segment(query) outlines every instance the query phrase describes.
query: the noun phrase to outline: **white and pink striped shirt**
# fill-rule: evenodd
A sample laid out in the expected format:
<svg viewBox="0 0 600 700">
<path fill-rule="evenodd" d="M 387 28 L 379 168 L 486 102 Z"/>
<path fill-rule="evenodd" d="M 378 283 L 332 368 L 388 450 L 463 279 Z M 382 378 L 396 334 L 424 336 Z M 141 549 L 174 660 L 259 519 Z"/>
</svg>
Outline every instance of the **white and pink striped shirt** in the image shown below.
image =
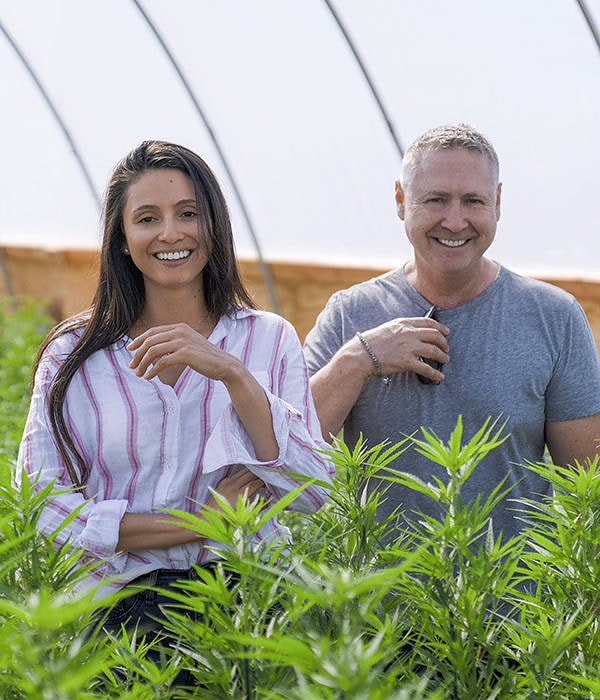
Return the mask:
<svg viewBox="0 0 600 700">
<path fill-rule="evenodd" d="M 197 543 L 133 553 L 116 552 L 120 521 L 126 511 L 141 513 L 173 508 L 195 513 L 209 495 L 208 488 L 243 464 L 263 480 L 275 499 L 299 485 L 286 472 L 298 473 L 329 482 L 333 475 L 333 466 L 317 448 L 325 448 L 312 399 L 301 346 L 292 325 L 273 313 L 242 309 L 230 317 L 222 317 L 208 340 L 241 360 L 263 386 L 270 403 L 275 434 L 280 448 L 279 457 L 271 462 L 260 462 L 221 382 L 209 379 L 186 366 L 174 387 L 162 383 L 157 377 L 149 381 L 137 376 L 129 366 L 133 354 L 126 348 L 128 337 L 90 356 L 74 377 L 67 392 L 65 415 L 70 433 L 91 470 L 84 493 L 69 492 L 56 495 L 44 511 L 39 525 L 46 534 L 53 532 L 74 509 L 81 508 L 76 517 L 59 536 L 84 551 L 84 561 L 101 563 L 81 587 L 104 582 L 98 593 L 116 590 L 138 576 L 158 568 L 184 568 L 216 558 L 214 553 Z M 47 408 L 48 393 L 55 373 L 78 338 L 72 331 L 53 341 L 45 353 L 37 373 L 29 413 L 19 453 L 17 479 L 24 468 L 38 489 L 55 479 L 58 487 L 72 485 L 50 429 Z M 321 506 L 327 497 L 326 489 L 312 484 L 293 501 L 292 508 L 311 512 Z M 286 536 L 286 529 L 273 520 L 263 526 L 259 537 Z"/>
</svg>

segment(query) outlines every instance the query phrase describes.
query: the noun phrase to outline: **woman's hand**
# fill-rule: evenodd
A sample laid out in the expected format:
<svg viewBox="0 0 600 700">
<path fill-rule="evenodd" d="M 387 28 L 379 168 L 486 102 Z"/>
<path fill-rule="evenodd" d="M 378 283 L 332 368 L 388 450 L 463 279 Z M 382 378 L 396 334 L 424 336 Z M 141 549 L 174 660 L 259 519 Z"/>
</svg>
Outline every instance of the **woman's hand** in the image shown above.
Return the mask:
<svg viewBox="0 0 600 700">
<path fill-rule="evenodd" d="M 245 467 L 233 474 L 233 475 L 223 478 L 214 490 L 220 496 L 226 499 L 228 503 L 234 506 L 240 496 L 250 497 L 258 490 L 265 486 L 263 480 L 258 477 Z M 211 492 L 206 504 L 209 509 L 221 510 L 221 506 L 215 498 L 214 494 Z"/>
<path fill-rule="evenodd" d="M 163 370 L 176 365 L 187 365 L 196 371 L 212 379 L 222 380 L 231 366 L 241 364 L 236 358 L 221 350 L 199 333 L 183 322 L 170 325 L 156 326 L 146 331 L 129 343 L 128 349 L 135 352 L 129 366 L 136 371 L 137 375 L 149 380 L 155 377 Z"/>
<path fill-rule="evenodd" d="M 137 337 L 128 345 L 128 349 L 135 352 L 130 364 L 139 376 L 150 380 L 164 370 L 177 365 L 187 365 L 199 373 L 211 379 L 222 381 L 230 395 L 232 404 L 254 448 L 256 459 L 265 462 L 275 460 L 279 454 L 279 447 L 274 433 L 269 402 L 262 387 L 251 373 L 238 358 L 222 350 L 186 324 L 185 323 L 154 327 Z"/>
</svg>

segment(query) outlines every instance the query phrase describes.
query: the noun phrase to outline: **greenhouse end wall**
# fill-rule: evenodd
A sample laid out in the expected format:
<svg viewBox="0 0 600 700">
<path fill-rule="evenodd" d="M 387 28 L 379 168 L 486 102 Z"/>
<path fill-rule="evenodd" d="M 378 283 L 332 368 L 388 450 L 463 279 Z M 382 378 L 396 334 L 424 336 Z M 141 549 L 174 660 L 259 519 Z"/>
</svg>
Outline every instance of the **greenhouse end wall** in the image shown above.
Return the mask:
<svg viewBox="0 0 600 700">
<path fill-rule="evenodd" d="M 0 294 L 23 295 L 38 299 L 58 321 L 87 307 L 90 303 L 95 288 L 100 251 L 89 249 L 50 249 L 9 246 L 2 246 L 0 250 Z M 273 261 L 268 266 L 278 304 L 278 312 L 292 322 L 302 340 L 313 325 L 317 315 L 333 292 L 382 273 L 384 269 L 365 267 L 340 267 L 291 262 Z M 582 305 L 590 322 L 597 345 L 600 350 L 600 280 L 537 276 L 538 278 L 559 286 L 574 295 Z M 263 279 L 261 268 L 257 261 L 242 259 L 240 265 L 242 276 L 249 290 L 261 307 L 273 310 L 269 293 Z"/>
</svg>

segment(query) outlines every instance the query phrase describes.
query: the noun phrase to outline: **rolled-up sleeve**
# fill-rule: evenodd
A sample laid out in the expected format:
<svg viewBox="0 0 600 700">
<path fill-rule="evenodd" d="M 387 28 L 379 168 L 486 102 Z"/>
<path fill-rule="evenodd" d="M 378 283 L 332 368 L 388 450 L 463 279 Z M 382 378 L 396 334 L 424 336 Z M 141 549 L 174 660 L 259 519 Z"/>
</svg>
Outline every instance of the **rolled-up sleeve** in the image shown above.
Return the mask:
<svg viewBox="0 0 600 700">
<path fill-rule="evenodd" d="M 111 563 L 118 571 L 124 564 L 127 554 L 116 554 L 121 519 L 127 508 L 127 501 L 123 499 L 108 500 L 96 502 L 94 498 L 87 498 L 80 492 L 75 490 L 53 436 L 49 422 L 47 405 L 50 386 L 57 367 L 51 352 L 47 354 L 37 371 L 27 419 L 19 450 L 15 479 L 18 487 L 23 478 L 28 478 L 35 492 L 51 487 L 46 505 L 41 511 L 38 524 L 39 530 L 48 537 L 52 536 L 57 546 L 68 542 L 71 546 L 84 550 L 88 557 L 104 561 L 111 557 Z"/>
<path fill-rule="evenodd" d="M 273 366 L 269 372 L 254 372 L 255 376 L 263 388 L 270 404 L 274 432 L 279 446 L 278 458 L 268 462 L 257 461 L 250 439 L 231 404 L 224 410 L 207 441 L 203 467 L 204 473 L 210 473 L 229 465 L 236 464 L 244 465 L 263 480 L 276 498 L 295 489 L 307 479 L 316 481 L 302 491 L 290 506 L 296 510 L 310 511 L 319 508 L 327 500 L 327 487 L 334 475 L 334 469 L 330 457 L 325 453 L 331 448 L 322 439 L 318 419 L 310 390 L 308 374 L 300 344 L 294 331 L 285 324 L 285 330 L 279 351 L 272 359 Z"/>
</svg>

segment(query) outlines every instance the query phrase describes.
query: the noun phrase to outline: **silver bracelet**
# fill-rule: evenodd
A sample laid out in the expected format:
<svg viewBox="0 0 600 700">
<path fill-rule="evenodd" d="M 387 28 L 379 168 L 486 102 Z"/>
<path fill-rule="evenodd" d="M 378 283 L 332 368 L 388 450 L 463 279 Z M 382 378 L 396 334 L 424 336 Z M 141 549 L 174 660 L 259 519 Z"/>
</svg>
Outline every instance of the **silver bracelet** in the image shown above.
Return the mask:
<svg viewBox="0 0 600 700">
<path fill-rule="evenodd" d="M 376 376 L 383 379 L 383 382 L 386 387 L 391 384 L 391 378 L 389 375 L 383 376 L 382 369 L 380 364 L 376 356 L 365 337 L 358 331 L 356 334 L 356 336 L 360 341 L 371 360 L 375 370 Z"/>
</svg>

